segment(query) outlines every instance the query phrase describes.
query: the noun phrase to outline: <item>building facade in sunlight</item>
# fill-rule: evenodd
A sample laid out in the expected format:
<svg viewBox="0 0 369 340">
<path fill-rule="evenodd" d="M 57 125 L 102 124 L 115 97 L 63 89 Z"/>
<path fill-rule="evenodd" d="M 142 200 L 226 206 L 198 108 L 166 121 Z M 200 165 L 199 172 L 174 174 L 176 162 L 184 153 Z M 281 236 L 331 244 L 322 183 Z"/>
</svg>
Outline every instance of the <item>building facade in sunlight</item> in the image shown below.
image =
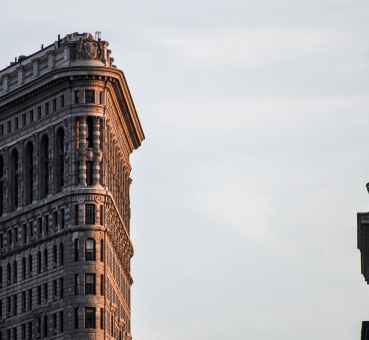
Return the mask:
<svg viewBox="0 0 369 340">
<path fill-rule="evenodd" d="M 21 339 L 131 339 L 130 306 L 130 288 L 132 284 L 130 262 L 133 252 L 130 236 L 130 154 L 141 145 L 144 135 L 123 72 L 115 67 L 107 42 L 98 35 L 72 33 L 29 56 L 20 56 L 0 73 L 0 340 Z"/>
</svg>

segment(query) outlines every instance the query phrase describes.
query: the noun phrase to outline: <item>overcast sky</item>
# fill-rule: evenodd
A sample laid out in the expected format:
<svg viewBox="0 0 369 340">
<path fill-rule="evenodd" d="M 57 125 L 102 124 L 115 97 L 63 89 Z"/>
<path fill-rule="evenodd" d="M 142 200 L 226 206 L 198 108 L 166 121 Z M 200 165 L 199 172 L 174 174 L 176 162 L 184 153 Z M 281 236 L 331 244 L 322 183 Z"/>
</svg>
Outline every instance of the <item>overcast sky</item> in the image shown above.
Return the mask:
<svg viewBox="0 0 369 340">
<path fill-rule="evenodd" d="M 369 2 L 362 0 L 280 0 L 94 1 L 0 1 L 2 35 L 0 65 L 4 66 L 17 55 L 29 53 L 65 34 L 76 31 L 102 31 L 102 37 L 110 42 L 116 64 L 125 71 L 147 139 L 132 158 L 132 230 L 135 246 L 133 304 L 133 334 L 135 340 L 296 340 L 358 340 L 362 320 L 369 320 L 369 290 L 360 273 L 360 256 L 356 246 L 356 212 L 369 210 L 369 198 L 364 186 L 369 179 Z"/>
</svg>

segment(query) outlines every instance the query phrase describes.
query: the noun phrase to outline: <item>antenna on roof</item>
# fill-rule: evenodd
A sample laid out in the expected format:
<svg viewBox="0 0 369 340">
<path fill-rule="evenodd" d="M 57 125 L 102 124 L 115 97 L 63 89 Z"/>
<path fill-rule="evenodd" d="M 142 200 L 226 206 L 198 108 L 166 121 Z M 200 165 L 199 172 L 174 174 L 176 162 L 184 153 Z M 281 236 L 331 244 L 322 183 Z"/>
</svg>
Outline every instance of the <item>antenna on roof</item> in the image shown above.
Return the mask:
<svg viewBox="0 0 369 340">
<path fill-rule="evenodd" d="M 41 50 L 45 49 L 44 48 L 44 44 L 41 44 Z"/>
<path fill-rule="evenodd" d="M 100 41 L 101 39 L 101 32 L 100 31 L 96 31 L 95 34 L 95 40 L 96 40 Z"/>
<path fill-rule="evenodd" d="M 61 39 L 60 34 L 58 34 L 58 39 L 57 43 L 58 49 L 60 47 Z"/>
</svg>

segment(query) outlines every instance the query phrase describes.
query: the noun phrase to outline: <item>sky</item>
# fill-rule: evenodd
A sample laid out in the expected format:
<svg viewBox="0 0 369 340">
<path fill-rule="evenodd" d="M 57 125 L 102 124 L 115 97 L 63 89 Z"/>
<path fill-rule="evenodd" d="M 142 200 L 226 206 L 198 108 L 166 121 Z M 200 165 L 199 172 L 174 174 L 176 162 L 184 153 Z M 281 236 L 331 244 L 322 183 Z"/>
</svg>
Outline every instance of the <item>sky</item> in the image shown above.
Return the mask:
<svg viewBox="0 0 369 340">
<path fill-rule="evenodd" d="M 110 42 L 116 64 L 126 75 L 146 136 L 143 146 L 132 155 L 131 227 L 135 250 L 133 261 L 132 317 L 133 338 L 137 340 L 263 340 L 360 339 L 361 320 L 369 320 L 369 289 L 360 273 L 360 254 L 356 247 L 356 212 L 369 210 L 369 198 L 364 185 L 369 179 L 369 42 L 368 0 L 260 0 L 114 1 L 16 1 L 2 0 L 0 4 L 2 41 L 0 67 L 5 66 L 18 55 L 31 53 L 56 39 L 58 34 L 102 31 L 102 37 Z"/>
</svg>

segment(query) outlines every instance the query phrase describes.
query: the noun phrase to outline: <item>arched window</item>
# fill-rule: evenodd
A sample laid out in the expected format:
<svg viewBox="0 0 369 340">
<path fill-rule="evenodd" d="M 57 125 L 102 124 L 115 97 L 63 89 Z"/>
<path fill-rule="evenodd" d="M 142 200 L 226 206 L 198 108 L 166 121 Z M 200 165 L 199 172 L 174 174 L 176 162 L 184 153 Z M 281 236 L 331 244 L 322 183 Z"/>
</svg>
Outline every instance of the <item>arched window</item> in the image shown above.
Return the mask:
<svg viewBox="0 0 369 340">
<path fill-rule="evenodd" d="M 86 261 L 95 261 L 96 257 L 96 247 L 95 240 L 91 238 L 90 238 L 86 240 L 85 247 L 85 257 Z"/>
<path fill-rule="evenodd" d="M 55 155 L 56 155 L 55 160 L 55 172 L 56 190 L 57 192 L 61 191 L 63 186 L 64 186 L 64 136 L 64 130 L 61 128 L 59 128 L 56 135 L 56 141 L 55 146 L 56 144 Z"/>
<path fill-rule="evenodd" d="M 0 156 L 0 216 L 3 214 L 4 210 L 4 163 L 3 158 L 4 157 Z"/>
<path fill-rule="evenodd" d="M 40 198 L 42 198 L 46 197 L 49 191 L 48 183 L 49 173 L 49 157 L 48 153 L 49 143 L 48 136 L 44 135 L 41 140 L 40 147 L 40 169 L 39 173 L 40 179 L 39 177 L 40 186 L 39 191 L 40 189 Z"/>
<path fill-rule="evenodd" d="M 10 160 L 10 188 L 9 192 L 10 200 L 10 206 L 11 210 L 15 210 L 18 206 L 19 200 L 18 201 L 19 171 L 19 159 L 18 152 L 15 148 L 11 153 Z"/>
<path fill-rule="evenodd" d="M 33 151 L 33 144 L 30 142 L 28 142 L 25 149 L 25 153 L 24 157 L 25 161 L 24 182 L 24 183 L 25 204 L 29 204 L 32 203 L 33 199 L 33 177 L 34 173 L 33 168 L 33 157 L 34 159 Z"/>
</svg>

